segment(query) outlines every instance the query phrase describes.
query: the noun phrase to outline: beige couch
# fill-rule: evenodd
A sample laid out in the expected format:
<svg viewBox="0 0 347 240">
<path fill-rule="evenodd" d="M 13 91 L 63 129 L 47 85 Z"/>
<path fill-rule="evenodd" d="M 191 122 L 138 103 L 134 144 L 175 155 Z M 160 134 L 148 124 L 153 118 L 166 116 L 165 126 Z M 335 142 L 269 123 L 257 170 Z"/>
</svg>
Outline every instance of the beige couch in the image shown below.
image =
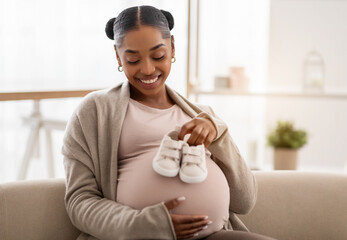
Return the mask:
<svg viewBox="0 0 347 240">
<path fill-rule="evenodd" d="M 254 232 L 261 233 L 282 240 L 339 240 L 347 240 L 347 175 L 337 174 L 324 174 L 283 171 L 281 172 L 254 172 L 258 181 L 259 186 L 258 201 L 252 212 L 245 216 L 240 216 L 247 226 Z M 76 239 L 79 233 L 77 229 L 73 227 L 65 211 L 63 198 L 64 194 L 64 179 L 54 179 L 52 180 L 26 181 L 0 184 L 0 240 L 7 240 L 23 239 L 30 240 Z"/>
</svg>

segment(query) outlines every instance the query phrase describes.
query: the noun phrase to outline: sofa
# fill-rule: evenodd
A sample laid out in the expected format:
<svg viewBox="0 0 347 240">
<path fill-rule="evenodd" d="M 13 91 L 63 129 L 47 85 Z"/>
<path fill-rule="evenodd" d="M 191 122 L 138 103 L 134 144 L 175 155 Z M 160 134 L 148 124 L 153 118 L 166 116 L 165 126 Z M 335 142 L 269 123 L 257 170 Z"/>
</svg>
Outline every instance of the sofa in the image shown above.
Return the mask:
<svg viewBox="0 0 347 240">
<path fill-rule="evenodd" d="M 347 240 L 347 175 L 342 174 L 316 173 L 289 171 L 254 171 L 258 184 L 258 196 L 256 205 L 249 214 L 240 216 L 242 220 L 251 231 L 273 237 L 280 240 Z M 0 184 L 0 240 L 15 240 L 20 239 L 33 240 L 76 239 L 80 232 L 72 225 L 66 213 L 64 205 L 64 194 L 65 188 L 64 179 L 47 179 L 43 180 L 20 181 Z"/>
</svg>

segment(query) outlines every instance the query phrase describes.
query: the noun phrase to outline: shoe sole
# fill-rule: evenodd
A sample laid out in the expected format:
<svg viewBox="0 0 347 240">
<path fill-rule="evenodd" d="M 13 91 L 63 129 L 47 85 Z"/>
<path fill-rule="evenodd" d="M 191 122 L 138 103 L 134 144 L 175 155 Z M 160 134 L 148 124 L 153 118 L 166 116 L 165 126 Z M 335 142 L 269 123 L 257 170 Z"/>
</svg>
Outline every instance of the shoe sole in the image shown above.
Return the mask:
<svg viewBox="0 0 347 240">
<path fill-rule="evenodd" d="M 173 177 L 177 176 L 177 175 L 179 171 L 179 169 L 175 170 L 169 170 L 161 168 L 157 162 L 155 161 L 153 161 L 152 164 L 153 169 L 159 174 L 166 177 Z"/>
<path fill-rule="evenodd" d="M 203 182 L 206 178 L 207 176 L 207 172 L 204 172 L 206 173 L 202 175 L 197 177 L 191 177 L 186 175 L 181 172 L 179 172 L 179 176 L 181 180 L 182 181 L 186 183 L 199 183 Z"/>
</svg>

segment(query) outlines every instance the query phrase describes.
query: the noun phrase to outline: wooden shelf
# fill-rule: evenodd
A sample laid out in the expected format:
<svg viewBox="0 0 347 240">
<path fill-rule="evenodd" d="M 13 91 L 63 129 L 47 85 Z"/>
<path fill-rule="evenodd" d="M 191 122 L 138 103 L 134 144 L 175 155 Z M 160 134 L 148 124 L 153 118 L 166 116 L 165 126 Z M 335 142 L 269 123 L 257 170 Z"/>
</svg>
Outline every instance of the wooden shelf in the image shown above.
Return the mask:
<svg viewBox="0 0 347 240">
<path fill-rule="evenodd" d="M 15 92 L 0 92 L 0 101 L 7 101 L 26 100 L 33 100 L 50 99 L 65 98 L 69 98 L 82 97 L 93 91 L 100 90 L 98 89 L 88 89 L 86 90 L 68 90 L 46 91 L 37 91 Z"/>
<path fill-rule="evenodd" d="M 249 96 L 270 97 L 283 97 L 304 98 L 315 98 L 336 99 L 346 99 L 347 101 L 347 93 L 315 93 L 293 92 L 248 92 L 244 91 L 228 90 L 229 89 L 223 90 L 213 90 L 215 91 L 200 90 L 196 89 L 191 92 L 195 95 L 220 95 L 241 96 Z"/>
</svg>

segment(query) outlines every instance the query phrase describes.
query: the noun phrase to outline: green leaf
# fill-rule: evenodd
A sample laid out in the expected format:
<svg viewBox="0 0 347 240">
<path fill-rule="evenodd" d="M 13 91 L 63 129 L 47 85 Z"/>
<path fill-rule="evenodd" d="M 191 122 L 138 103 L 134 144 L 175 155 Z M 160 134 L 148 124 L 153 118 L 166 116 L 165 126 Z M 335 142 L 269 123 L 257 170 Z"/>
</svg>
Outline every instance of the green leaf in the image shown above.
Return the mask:
<svg viewBox="0 0 347 240">
<path fill-rule="evenodd" d="M 278 148 L 290 148 L 295 149 L 299 148 L 303 146 L 307 143 L 307 132 L 303 130 L 296 130 L 293 123 L 288 121 L 278 121 L 277 124 L 276 128 L 269 133 L 267 137 L 267 144 L 273 147 Z"/>
</svg>

